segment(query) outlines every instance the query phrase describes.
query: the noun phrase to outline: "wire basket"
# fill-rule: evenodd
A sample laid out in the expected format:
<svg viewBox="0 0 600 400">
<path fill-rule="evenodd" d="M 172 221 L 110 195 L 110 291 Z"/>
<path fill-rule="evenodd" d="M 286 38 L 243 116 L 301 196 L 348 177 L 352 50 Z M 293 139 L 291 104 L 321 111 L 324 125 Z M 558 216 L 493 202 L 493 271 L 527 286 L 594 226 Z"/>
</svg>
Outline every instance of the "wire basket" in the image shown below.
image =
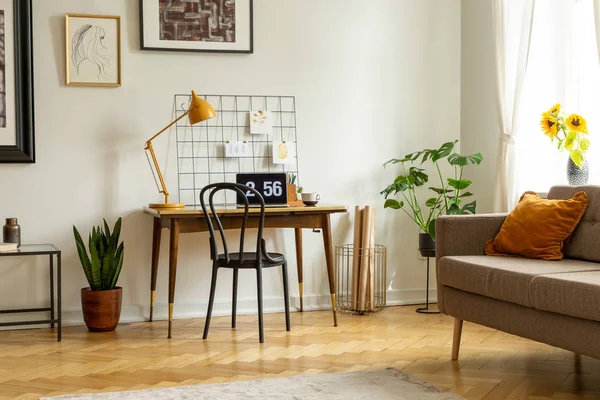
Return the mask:
<svg viewBox="0 0 600 400">
<path fill-rule="evenodd" d="M 353 244 L 336 245 L 335 251 L 336 259 L 337 309 L 341 311 L 356 314 L 369 314 L 381 311 L 386 306 L 386 247 L 382 245 L 376 245 L 372 248 L 363 248 L 355 251 Z"/>
</svg>

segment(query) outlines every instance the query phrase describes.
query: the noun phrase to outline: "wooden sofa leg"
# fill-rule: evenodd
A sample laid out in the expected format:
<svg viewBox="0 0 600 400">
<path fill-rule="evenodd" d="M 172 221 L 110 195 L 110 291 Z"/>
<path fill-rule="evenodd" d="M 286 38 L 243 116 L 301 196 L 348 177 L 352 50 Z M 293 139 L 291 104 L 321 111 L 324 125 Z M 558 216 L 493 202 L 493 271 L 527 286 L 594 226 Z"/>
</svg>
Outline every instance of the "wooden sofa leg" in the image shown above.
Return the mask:
<svg viewBox="0 0 600 400">
<path fill-rule="evenodd" d="M 457 318 L 455 318 L 454 325 L 454 332 L 452 348 L 452 360 L 455 361 L 458 359 L 462 330 L 463 324 L 463 320 L 461 320 Z"/>
<path fill-rule="evenodd" d="M 574 362 L 575 372 L 579 374 L 580 374 L 582 370 L 581 367 L 581 357 L 580 353 L 574 353 Z"/>
</svg>

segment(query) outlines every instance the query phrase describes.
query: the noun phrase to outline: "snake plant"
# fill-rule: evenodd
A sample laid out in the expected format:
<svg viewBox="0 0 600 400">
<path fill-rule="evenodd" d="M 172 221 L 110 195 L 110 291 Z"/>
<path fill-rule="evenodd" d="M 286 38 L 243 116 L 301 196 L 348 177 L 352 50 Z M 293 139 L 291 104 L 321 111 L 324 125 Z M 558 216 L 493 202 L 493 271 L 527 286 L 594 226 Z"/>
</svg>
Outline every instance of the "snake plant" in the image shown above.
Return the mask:
<svg viewBox="0 0 600 400">
<path fill-rule="evenodd" d="M 122 268 L 124 253 L 124 242 L 118 243 L 121 229 L 121 218 L 119 218 L 114 227 L 112 233 L 105 219 L 104 222 L 104 231 L 100 226 L 94 227 L 89 235 L 89 257 L 83 241 L 76 227 L 73 225 L 74 236 L 78 254 L 86 277 L 92 291 L 111 290 L 115 288 L 120 273 Z"/>
</svg>

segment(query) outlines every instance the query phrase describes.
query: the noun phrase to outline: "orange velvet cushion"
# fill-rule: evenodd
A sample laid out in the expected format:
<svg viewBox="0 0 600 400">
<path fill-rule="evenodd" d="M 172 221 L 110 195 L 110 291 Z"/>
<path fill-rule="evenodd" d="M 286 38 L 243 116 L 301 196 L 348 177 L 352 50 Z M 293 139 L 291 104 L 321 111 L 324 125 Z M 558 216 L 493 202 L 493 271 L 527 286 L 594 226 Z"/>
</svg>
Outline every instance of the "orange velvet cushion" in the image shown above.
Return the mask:
<svg viewBox="0 0 600 400">
<path fill-rule="evenodd" d="M 519 256 L 547 260 L 559 260 L 563 258 L 562 252 L 564 245 L 573 232 L 583 216 L 588 206 L 588 198 L 586 192 L 577 192 L 570 200 L 549 200 L 540 198 L 535 192 L 525 192 L 514 210 L 509 214 L 495 238 L 488 241 L 485 246 L 485 254 L 491 256 Z"/>
</svg>

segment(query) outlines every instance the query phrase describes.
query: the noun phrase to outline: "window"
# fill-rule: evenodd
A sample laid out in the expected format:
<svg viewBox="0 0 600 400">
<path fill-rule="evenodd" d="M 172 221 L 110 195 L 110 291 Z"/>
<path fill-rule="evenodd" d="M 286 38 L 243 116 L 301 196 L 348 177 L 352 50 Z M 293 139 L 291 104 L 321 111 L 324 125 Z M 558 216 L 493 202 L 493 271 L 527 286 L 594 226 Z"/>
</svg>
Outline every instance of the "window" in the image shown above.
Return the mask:
<svg viewBox="0 0 600 400">
<path fill-rule="evenodd" d="M 589 184 L 600 184 L 600 66 L 598 59 L 592 0 L 545 0 L 536 2 L 531 36 L 529 62 L 524 84 L 518 119 L 518 136 L 515 142 L 516 191 L 520 194 L 528 190 L 546 192 L 552 185 L 567 184 L 566 169 L 569 152 L 559 152 L 555 144 L 543 134 L 539 125 L 542 113 L 558 102 L 567 114 L 578 113 L 587 119 L 591 145 L 586 154 L 590 170 Z"/>
</svg>

